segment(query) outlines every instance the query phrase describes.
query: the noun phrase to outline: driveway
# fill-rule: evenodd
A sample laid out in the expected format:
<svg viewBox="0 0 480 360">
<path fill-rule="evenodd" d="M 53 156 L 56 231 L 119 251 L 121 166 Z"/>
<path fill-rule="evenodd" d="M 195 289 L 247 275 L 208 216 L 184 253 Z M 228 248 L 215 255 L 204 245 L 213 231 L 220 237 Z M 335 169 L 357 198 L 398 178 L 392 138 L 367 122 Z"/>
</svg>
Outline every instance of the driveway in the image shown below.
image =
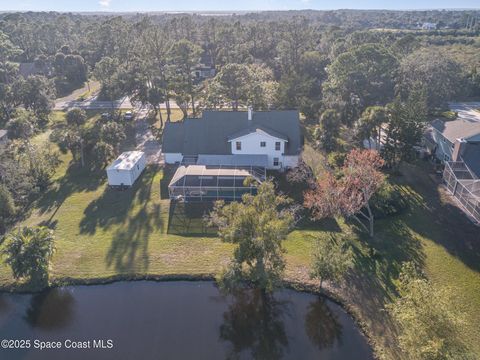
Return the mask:
<svg viewBox="0 0 480 360">
<path fill-rule="evenodd" d="M 449 106 L 452 111 L 456 111 L 458 113 L 458 117 L 468 121 L 475 122 L 480 122 L 480 102 L 466 102 L 464 103 L 450 103 Z"/>
<path fill-rule="evenodd" d="M 143 151 L 146 155 L 148 164 L 159 164 L 164 165 L 164 160 L 161 151 L 161 145 L 159 141 L 155 138 L 146 119 L 148 112 L 148 108 L 144 108 L 137 109 L 136 114 L 136 119 L 135 123 L 136 131 L 136 150 Z"/>
</svg>

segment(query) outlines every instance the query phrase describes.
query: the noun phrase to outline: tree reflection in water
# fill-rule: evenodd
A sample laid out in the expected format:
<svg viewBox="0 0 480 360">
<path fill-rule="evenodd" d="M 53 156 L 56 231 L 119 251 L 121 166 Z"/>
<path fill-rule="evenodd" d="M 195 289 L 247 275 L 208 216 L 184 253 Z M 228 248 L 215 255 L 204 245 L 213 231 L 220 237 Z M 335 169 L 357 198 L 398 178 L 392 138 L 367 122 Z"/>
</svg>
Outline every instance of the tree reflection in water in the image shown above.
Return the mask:
<svg viewBox="0 0 480 360">
<path fill-rule="evenodd" d="M 310 303 L 305 319 L 305 329 L 308 336 L 313 343 L 321 350 L 333 346 L 336 341 L 341 345 L 342 333 L 342 326 L 337 317 L 329 308 L 324 298 L 319 296 L 316 301 Z"/>
<path fill-rule="evenodd" d="M 30 306 L 26 309 L 25 319 L 30 326 L 40 328 L 46 330 L 54 330 L 63 328 L 68 326 L 73 319 L 75 300 L 70 290 L 58 288 L 53 288 L 31 296 Z"/>
<path fill-rule="evenodd" d="M 278 301 L 271 295 L 256 289 L 239 290 L 232 294 L 233 300 L 228 309 L 223 315 L 223 323 L 220 327 L 220 338 L 224 341 L 229 341 L 232 345 L 232 350 L 228 357 L 230 359 L 238 358 L 241 352 L 249 350 L 252 358 L 257 359 L 278 359 L 282 357 L 283 351 L 288 347 L 288 341 L 282 316 L 286 311 L 287 302 Z"/>
</svg>

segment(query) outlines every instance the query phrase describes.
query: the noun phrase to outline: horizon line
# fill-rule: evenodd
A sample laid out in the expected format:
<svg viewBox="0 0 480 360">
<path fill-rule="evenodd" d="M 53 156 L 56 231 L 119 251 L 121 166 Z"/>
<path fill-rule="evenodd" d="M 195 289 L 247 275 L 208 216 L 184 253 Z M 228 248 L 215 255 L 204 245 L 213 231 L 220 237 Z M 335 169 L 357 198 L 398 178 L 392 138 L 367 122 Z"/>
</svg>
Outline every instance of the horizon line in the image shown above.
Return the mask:
<svg viewBox="0 0 480 360">
<path fill-rule="evenodd" d="M 421 11 L 480 11 L 480 7 L 474 8 L 452 8 L 442 7 L 440 8 L 408 8 L 404 9 L 400 8 L 349 8 L 315 9 L 308 8 L 302 9 L 274 9 L 228 10 L 136 10 L 125 10 L 127 11 L 102 9 L 96 10 L 75 10 L 71 11 L 57 10 L 17 10 L 13 9 L 7 10 L 0 10 L 0 13 L 49 13 L 53 12 L 60 13 L 86 14 L 91 13 L 101 13 L 108 14 L 119 13 L 123 14 L 154 13 L 170 14 L 189 13 L 230 13 L 267 12 L 278 12 L 301 11 L 343 11 L 347 10 L 352 11 L 413 11 L 411 12 Z"/>
</svg>

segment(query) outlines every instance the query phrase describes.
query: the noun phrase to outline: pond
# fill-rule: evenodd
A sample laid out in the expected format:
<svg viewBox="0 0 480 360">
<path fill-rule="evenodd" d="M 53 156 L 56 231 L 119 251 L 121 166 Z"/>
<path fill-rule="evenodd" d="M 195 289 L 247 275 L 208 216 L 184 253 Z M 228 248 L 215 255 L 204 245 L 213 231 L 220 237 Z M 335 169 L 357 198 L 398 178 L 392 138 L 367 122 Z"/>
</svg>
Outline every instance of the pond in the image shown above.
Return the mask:
<svg viewBox="0 0 480 360">
<path fill-rule="evenodd" d="M 291 290 L 282 290 L 269 297 L 262 296 L 261 292 L 246 290 L 227 296 L 221 294 L 212 281 L 190 282 L 186 281 L 164 282 L 138 281 L 89 286 L 73 286 L 52 289 L 38 294 L 14 294 L 0 293 L 0 339 L 25 340 L 17 343 L 10 342 L 7 346 L 23 346 L 23 349 L 0 349 L 0 358 L 12 360 L 101 359 L 224 359 L 228 358 L 255 359 L 372 359 L 371 349 L 349 315 L 338 305 L 323 297 Z M 54 349 L 39 349 L 46 346 L 58 348 Z"/>
</svg>

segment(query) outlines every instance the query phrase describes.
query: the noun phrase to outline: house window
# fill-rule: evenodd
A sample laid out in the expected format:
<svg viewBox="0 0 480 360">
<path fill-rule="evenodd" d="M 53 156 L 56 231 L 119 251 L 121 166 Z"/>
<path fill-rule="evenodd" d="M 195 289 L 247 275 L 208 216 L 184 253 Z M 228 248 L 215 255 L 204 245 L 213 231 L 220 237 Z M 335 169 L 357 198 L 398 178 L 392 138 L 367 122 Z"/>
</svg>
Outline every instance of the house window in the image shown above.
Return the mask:
<svg viewBox="0 0 480 360">
<path fill-rule="evenodd" d="M 279 158 L 274 158 L 273 161 L 273 166 L 278 166 L 279 164 Z"/>
<path fill-rule="evenodd" d="M 266 147 L 266 142 L 265 141 L 261 141 L 260 143 L 260 147 Z"/>
<path fill-rule="evenodd" d="M 281 149 L 281 143 L 279 142 L 275 142 L 275 150 L 278 151 Z"/>
<path fill-rule="evenodd" d="M 237 141 L 236 144 L 236 150 L 241 150 L 241 142 Z"/>
</svg>

